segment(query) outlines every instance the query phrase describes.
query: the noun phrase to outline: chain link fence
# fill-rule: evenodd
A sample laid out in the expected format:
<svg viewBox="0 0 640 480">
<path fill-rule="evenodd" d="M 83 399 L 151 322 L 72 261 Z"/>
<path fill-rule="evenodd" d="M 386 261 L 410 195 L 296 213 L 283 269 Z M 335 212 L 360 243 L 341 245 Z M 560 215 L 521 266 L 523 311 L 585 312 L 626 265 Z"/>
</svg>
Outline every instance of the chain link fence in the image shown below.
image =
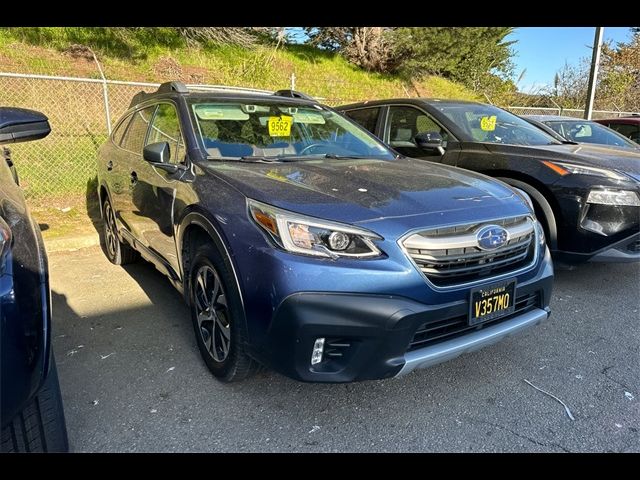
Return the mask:
<svg viewBox="0 0 640 480">
<path fill-rule="evenodd" d="M 133 96 L 142 90 L 148 92 L 156 90 L 159 84 L 95 79 L 6 73 L 0 73 L 0 105 L 27 108 L 41 111 L 49 117 L 52 131 L 48 137 L 39 141 L 15 144 L 10 147 L 17 164 L 21 184 L 33 205 L 53 205 L 68 204 L 75 199 L 82 199 L 94 190 L 96 152 L 108 136 L 111 127 L 127 109 Z M 559 114 L 578 117 L 583 117 L 583 110 L 508 106 L 507 109 L 517 114 Z M 366 100 L 355 98 L 332 98 L 318 98 L 330 106 Z M 593 111 L 594 119 L 627 115 L 632 112 Z M 190 85 L 192 89 L 215 90 L 223 87 L 211 85 Z M 303 90 L 313 95 L 314 87 L 305 83 Z M 292 76 L 291 83 L 294 88 L 296 78 Z M 326 90 L 326 83 L 322 89 L 318 86 L 317 91 Z"/>
<path fill-rule="evenodd" d="M 515 114 L 520 115 L 558 115 L 577 118 L 584 118 L 584 109 L 569 109 L 558 107 L 559 108 L 541 107 L 529 107 L 507 106 L 506 109 Z M 592 119 L 600 119 L 622 117 L 631 115 L 637 112 L 598 110 L 592 110 Z"/>
<path fill-rule="evenodd" d="M 32 204 L 68 204 L 72 198 L 83 198 L 86 193 L 94 188 L 96 152 L 108 136 L 111 128 L 128 108 L 131 100 L 140 91 L 153 92 L 160 84 L 24 74 L 0 73 L 0 105 L 27 108 L 40 111 L 48 116 L 52 130 L 46 138 L 38 141 L 11 145 L 10 149 L 18 167 L 21 185 Z M 210 85 L 187 85 L 192 90 L 218 90 L 225 87 Z M 351 100 L 335 98 L 331 99 L 323 98 L 323 102 L 332 105 L 344 104 Z"/>
</svg>

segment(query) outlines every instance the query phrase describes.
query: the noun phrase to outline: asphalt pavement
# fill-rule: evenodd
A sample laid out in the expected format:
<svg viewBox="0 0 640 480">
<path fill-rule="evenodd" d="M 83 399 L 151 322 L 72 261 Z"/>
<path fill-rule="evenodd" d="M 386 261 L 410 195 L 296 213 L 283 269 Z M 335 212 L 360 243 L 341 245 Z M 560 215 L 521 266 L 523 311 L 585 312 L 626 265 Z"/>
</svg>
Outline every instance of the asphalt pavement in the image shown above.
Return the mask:
<svg viewBox="0 0 640 480">
<path fill-rule="evenodd" d="M 122 268 L 109 263 L 98 246 L 74 251 L 49 254 L 53 310 L 53 336 L 72 451 L 85 452 L 555 452 L 640 452 L 640 265 L 588 264 L 557 269 L 551 318 L 542 325 L 484 349 L 398 379 L 347 384 L 306 384 L 266 371 L 238 384 L 221 384 L 211 376 L 200 357 L 187 308 L 168 280 L 145 261 Z M 565 403 L 574 420 L 557 400 L 533 387 L 526 380 Z"/>
</svg>

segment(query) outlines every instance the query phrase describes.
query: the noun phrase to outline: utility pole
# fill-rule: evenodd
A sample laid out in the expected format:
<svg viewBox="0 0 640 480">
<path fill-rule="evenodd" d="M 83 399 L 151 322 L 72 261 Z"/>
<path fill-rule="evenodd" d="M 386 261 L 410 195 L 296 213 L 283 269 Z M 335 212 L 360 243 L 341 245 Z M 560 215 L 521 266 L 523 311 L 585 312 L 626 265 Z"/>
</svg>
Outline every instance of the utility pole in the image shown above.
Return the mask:
<svg viewBox="0 0 640 480">
<path fill-rule="evenodd" d="M 585 119 L 589 120 L 591 119 L 595 95 L 596 86 L 600 57 L 601 47 L 604 27 L 596 27 L 590 72 L 588 89 L 588 93 L 584 117 Z"/>
</svg>

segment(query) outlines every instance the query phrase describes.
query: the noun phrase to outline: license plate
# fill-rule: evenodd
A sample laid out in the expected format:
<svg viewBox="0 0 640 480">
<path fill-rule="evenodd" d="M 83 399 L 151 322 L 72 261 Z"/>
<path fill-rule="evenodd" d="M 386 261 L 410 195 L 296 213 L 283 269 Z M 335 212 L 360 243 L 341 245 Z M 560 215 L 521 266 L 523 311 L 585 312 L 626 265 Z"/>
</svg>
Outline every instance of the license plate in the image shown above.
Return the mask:
<svg viewBox="0 0 640 480">
<path fill-rule="evenodd" d="M 511 314 L 515 311 L 515 294 L 516 280 L 508 281 L 484 287 L 477 288 L 472 290 L 470 296 L 470 306 L 469 325 L 473 326 L 480 323 L 496 319 L 503 316 Z"/>
</svg>

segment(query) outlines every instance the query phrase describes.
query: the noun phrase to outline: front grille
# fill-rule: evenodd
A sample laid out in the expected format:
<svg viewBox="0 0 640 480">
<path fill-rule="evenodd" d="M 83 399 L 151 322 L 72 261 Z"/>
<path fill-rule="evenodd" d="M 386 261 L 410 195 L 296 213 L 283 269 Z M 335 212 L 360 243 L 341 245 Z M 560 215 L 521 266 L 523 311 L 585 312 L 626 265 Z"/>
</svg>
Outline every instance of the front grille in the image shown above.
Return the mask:
<svg viewBox="0 0 640 480">
<path fill-rule="evenodd" d="M 540 296 L 538 292 L 521 295 L 516 298 L 515 309 L 513 313 L 507 316 L 473 326 L 468 326 L 468 315 L 462 315 L 455 317 L 427 322 L 419 326 L 407 350 L 408 351 L 426 347 L 443 341 L 451 339 L 473 330 L 478 330 L 490 325 L 494 325 L 510 319 L 539 307 L 540 303 Z"/>
<path fill-rule="evenodd" d="M 534 221 L 528 215 L 486 223 L 479 223 L 427 230 L 411 235 L 403 241 L 403 245 L 411 258 L 424 275 L 436 286 L 450 286 L 511 272 L 531 264 L 535 255 L 536 242 Z M 477 245 L 476 232 L 488 224 L 501 226 L 509 232 L 509 239 L 506 244 L 495 250 L 488 251 L 480 249 Z"/>
<path fill-rule="evenodd" d="M 627 248 L 630 252 L 635 253 L 639 253 L 640 251 L 640 240 L 633 242 L 628 245 Z"/>
</svg>

